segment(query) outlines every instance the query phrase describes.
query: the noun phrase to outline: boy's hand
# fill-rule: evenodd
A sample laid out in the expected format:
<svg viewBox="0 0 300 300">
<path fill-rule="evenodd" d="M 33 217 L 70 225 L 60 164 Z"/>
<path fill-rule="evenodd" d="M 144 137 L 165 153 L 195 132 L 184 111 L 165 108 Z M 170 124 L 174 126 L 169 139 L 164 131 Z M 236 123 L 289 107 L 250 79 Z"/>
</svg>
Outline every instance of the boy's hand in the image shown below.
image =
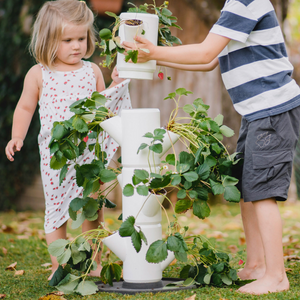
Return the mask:
<svg viewBox="0 0 300 300">
<path fill-rule="evenodd" d="M 134 38 L 137 43 L 128 42 L 124 41 L 122 44 L 124 47 L 126 51 L 132 50 L 143 49 L 147 50 L 146 52 L 142 50 L 139 50 L 137 63 L 144 63 L 152 59 L 153 59 L 152 56 L 154 52 L 155 48 L 155 45 L 153 44 L 148 40 L 144 38 L 137 36 Z"/>
<path fill-rule="evenodd" d="M 10 161 L 14 161 L 14 159 L 13 157 L 16 151 L 20 151 L 23 145 L 23 140 L 20 138 L 14 138 L 10 140 L 5 149 L 5 152 L 7 157 Z"/>
<path fill-rule="evenodd" d="M 114 83 L 117 84 L 118 84 L 125 80 L 125 79 L 119 77 L 119 73 L 116 66 L 115 68 L 114 66 L 113 73 L 112 71 L 111 77 Z"/>
</svg>

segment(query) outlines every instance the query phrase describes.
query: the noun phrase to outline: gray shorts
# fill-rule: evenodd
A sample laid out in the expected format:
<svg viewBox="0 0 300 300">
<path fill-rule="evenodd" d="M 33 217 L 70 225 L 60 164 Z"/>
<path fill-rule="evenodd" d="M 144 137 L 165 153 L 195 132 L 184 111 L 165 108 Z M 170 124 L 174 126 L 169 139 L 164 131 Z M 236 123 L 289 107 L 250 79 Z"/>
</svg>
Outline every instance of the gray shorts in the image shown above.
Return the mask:
<svg viewBox="0 0 300 300">
<path fill-rule="evenodd" d="M 244 118 L 242 118 L 238 142 L 237 143 L 237 152 L 242 152 L 237 156 L 244 159 L 242 163 L 238 165 L 233 175 L 239 179 L 238 187 L 245 202 L 250 202 L 270 198 L 274 198 L 279 201 L 286 201 L 292 172 L 293 156 L 299 134 L 300 114 L 300 106 L 284 113 L 249 122 Z"/>
</svg>

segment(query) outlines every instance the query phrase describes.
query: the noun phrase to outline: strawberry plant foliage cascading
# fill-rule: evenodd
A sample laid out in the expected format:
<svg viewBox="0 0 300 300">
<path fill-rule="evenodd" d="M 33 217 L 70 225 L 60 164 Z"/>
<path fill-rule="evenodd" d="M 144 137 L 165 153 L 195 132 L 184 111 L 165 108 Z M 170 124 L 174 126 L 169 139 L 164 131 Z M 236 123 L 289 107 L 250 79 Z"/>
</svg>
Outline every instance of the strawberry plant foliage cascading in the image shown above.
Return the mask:
<svg viewBox="0 0 300 300">
<path fill-rule="evenodd" d="M 218 115 L 214 120 L 207 116 L 208 107 L 199 97 L 191 104 L 180 106 L 180 98 L 192 93 L 183 88 L 179 88 L 164 99 L 175 101 L 175 108 L 171 113 L 166 129 L 158 128 L 143 135 L 150 140 L 132 151 L 148 150 L 149 156 L 161 153 L 163 138 L 171 132 L 177 134 L 186 147 L 186 151 L 175 152 L 166 156 L 157 174 L 143 169 L 135 169 L 131 182 L 124 187 L 123 194 L 129 197 L 135 192 L 141 195 L 162 194 L 166 188 L 177 191 L 178 200 L 174 206 L 168 198 L 174 211 L 174 220 L 168 222 L 167 238 L 156 241 L 150 245 L 146 255 L 146 261 L 153 263 L 158 263 L 166 259 L 168 250 L 174 252 L 176 258 L 183 266 L 180 276 L 188 282 L 192 281 L 199 285 L 210 284 L 217 286 L 231 284 L 237 280 L 236 271 L 230 264 L 230 258 L 227 254 L 215 250 L 205 237 L 188 235 L 188 227 L 181 227 L 177 219 L 177 214 L 184 213 L 189 210 L 200 219 L 210 216 L 210 208 L 207 202 L 210 194 L 216 195 L 223 194 L 226 201 L 239 202 L 240 194 L 236 187 L 237 179 L 232 176 L 232 168 L 240 161 L 235 159 L 236 154 L 229 154 L 222 142 L 223 136 L 230 137 L 234 132 L 223 123 L 223 115 Z M 109 194 L 117 184 L 116 176 L 121 173 L 121 168 L 114 169 L 107 166 L 106 154 L 101 147 L 102 139 L 99 134 L 104 132 L 99 123 L 114 115 L 104 106 L 107 99 L 95 91 L 91 97 L 77 101 L 70 108 L 74 115 L 71 119 L 55 123 L 52 132 L 52 139 L 49 146 L 52 155 L 51 168 L 61 169 L 60 183 L 62 183 L 69 167 L 74 163 L 77 185 L 83 187 L 83 197 L 73 199 L 70 204 L 69 213 L 73 221 L 72 228 L 78 228 L 85 219 L 95 220 L 99 211 L 104 205 L 109 208 L 115 207 L 114 203 L 108 200 Z M 67 264 L 64 268 L 60 267 L 54 275 L 50 284 L 65 292 L 76 292 L 82 295 L 95 292 L 95 288 L 89 289 L 93 283 L 85 280 L 87 273 L 95 267 L 88 241 L 92 241 L 99 250 L 101 240 L 113 233 L 102 224 L 101 228 L 84 233 L 71 242 L 59 240 L 49 245 L 49 252 L 58 258 L 60 265 Z M 135 222 L 137 216 L 130 216 L 120 225 L 119 234 L 123 237 L 130 237 L 135 250 L 139 252 L 143 245 L 147 245 L 147 238 Z M 119 280 L 121 275 L 120 266 L 110 260 L 102 269 L 101 278 L 103 282 L 111 284 L 114 278 Z M 78 160 L 85 150 L 95 154 L 93 161 L 88 164 L 78 164 Z M 108 187 L 104 190 L 99 189 L 102 183 L 108 183 Z M 178 116 L 179 109 L 186 114 L 182 117 Z M 96 193 L 98 195 L 96 199 L 89 196 Z M 192 261 L 188 257 L 193 257 Z"/>
</svg>

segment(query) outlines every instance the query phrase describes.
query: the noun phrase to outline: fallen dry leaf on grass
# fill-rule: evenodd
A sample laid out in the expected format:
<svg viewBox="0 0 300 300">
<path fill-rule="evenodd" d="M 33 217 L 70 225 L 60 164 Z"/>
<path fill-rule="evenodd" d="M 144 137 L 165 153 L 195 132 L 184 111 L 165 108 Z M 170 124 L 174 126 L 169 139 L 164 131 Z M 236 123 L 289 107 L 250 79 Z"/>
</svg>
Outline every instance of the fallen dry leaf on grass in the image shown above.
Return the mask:
<svg viewBox="0 0 300 300">
<path fill-rule="evenodd" d="M 291 255 L 287 256 L 284 256 L 284 260 L 291 261 L 296 261 L 300 260 L 300 257 L 296 255 Z"/>
<path fill-rule="evenodd" d="M 2 299 L 6 297 L 6 294 L 0 294 L 0 299 Z"/>
<path fill-rule="evenodd" d="M 17 262 L 15 262 L 13 263 L 4 269 L 6 270 L 15 271 L 16 269 L 15 268 L 17 264 Z"/>
<path fill-rule="evenodd" d="M 41 266 L 46 268 L 53 265 L 51 264 L 53 263 L 45 263 L 41 265 Z"/>
<path fill-rule="evenodd" d="M 190 297 L 184 299 L 186 300 L 195 300 L 196 298 L 196 294 L 195 294 Z"/>
<path fill-rule="evenodd" d="M 15 272 L 14 276 L 18 276 L 26 274 L 25 273 L 25 271 L 23 270 L 19 270 L 15 271 Z"/>
<path fill-rule="evenodd" d="M 52 292 L 46 295 L 39 298 L 37 299 L 40 300 L 67 300 L 61 296 L 65 294 L 64 293 L 60 291 L 56 292 Z"/>
<path fill-rule="evenodd" d="M 5 247 L 2 247 L 2 251 L 4 255 L 6 255 L 8 251 Z"/>
<path fill-rule="evenodd" d="M 285 271 L 288 272 L 293 272 L 293 269 L 289 268 L 285 268 Z"/>
<path fill-rule="evenodd" d="M 228 247 L 231 253 L 235 253 L 234 254 L 238 252 L 238 247 L 235 245 L 229 245 Z"/>
</svg>

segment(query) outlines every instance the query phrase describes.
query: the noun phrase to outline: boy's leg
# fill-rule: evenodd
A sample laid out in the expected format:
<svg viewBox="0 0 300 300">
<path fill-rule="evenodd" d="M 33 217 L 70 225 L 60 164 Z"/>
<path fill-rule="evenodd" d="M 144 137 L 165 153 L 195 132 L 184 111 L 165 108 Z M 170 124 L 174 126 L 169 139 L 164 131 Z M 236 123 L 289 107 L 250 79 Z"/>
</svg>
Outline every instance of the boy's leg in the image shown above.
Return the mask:
<svg viewBox="0 0 300 300">
<path fill-rule="evenodd" d="M 264 250 L 260 234 L 258 223 L 255 212 L 254 207 L 252 202 L 245 203 L 242 198 L 240 204 L 243 225 L 246 239 L 246 249 L 247 257 L 245 265 L 243 269 L 238 272 L 238 276 L 243 280 L 250 279 L 258 279 L 262 277 L 265 273 L 265 261 Z"/>
<path fill-rule="evenodd" d="M 263 277 L 240 288 L 239 291 L 244 293 L 257 294 L 264 294 L 270 292 L 275 292 L 287 290 L 289 289 L 289 282 L 285 270 L 283 258 L 282 231 L 282 222 L 279 210 L 275 199 L 266 199 L 259 201 L 254 201 L 253 204 L 258 223 L 259 230 L 265 253 L 266 263 L 266 271 Z"/>
<path fill-rule="evenodd" d="M 102 208 L 98 213 L 98 219 L 94 221 L 91 221 L 85 220 L 82 225 L 82 232 L 85 232 L 90 230 L 97 229 L 102 222 L 104 222 L 104 213 Z M 90 271 L 89 275 L 99 277 L 102 269 L 101 262 L 102 250 L 98 252 L 95 251 L 96 249 L 95 245 L 93 245 L 93 249 L 95 252 L 94 251 L 93 257 L 97 263 L 97 269 L 93 271 Z"/>
<path fill-rule="evenodd" d="M 54 231 L 48 234 L 46 234 L 46 239 L 48 246 L 53 242 L 57 240 L 58 239 L 66 239 L 66 229 L 67 223 L 66 221 L 63 225 Z M 50 276 L 49 275 L 48 280 L 52 280 L 51 279 L 54 273 L 57 269 L 59 265 L 57 258 L 51 255 L 50 254 L 52 265 L 52 272 Z"/>
</svg>

